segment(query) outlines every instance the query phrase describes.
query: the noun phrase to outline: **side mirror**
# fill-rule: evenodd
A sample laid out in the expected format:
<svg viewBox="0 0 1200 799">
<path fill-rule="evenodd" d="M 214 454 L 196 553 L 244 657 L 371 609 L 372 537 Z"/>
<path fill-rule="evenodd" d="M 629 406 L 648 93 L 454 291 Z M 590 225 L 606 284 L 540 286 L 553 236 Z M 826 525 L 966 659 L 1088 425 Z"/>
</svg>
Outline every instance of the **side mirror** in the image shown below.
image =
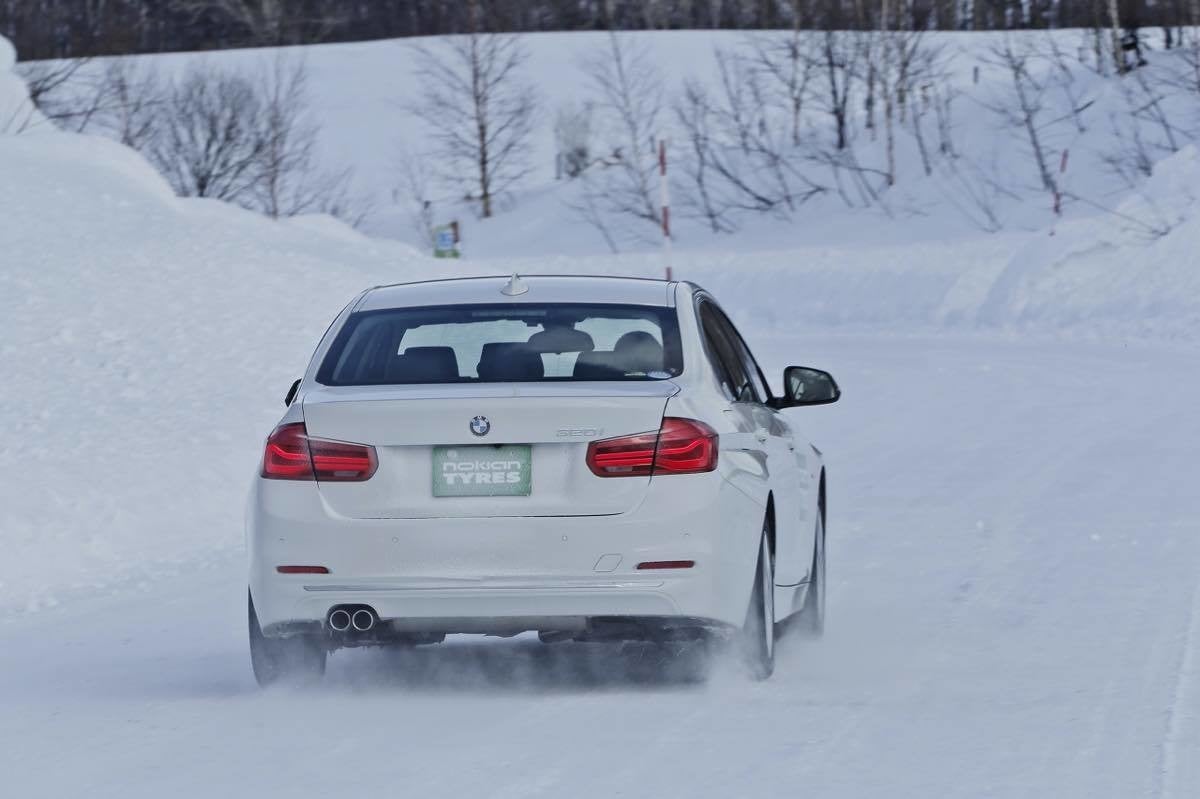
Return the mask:
<svg viewBox="0 0 1200 799">
<path fill-rule="evenodd" d="M 291 385 L 285 397 L 284 401 L 285 407 L 291 405 L 295 398 L 301 383 L 301 379 L 296 379 Z"/>
<path fill-rule="evenodd" d="M 777 403 L 780 408 L 828 404 L 838 401 L 841 392 L 833 376 L 825 371 L 808 367 L 792 366 L 785 369 L 784 376 L 784 395 Z"/>
</svg>

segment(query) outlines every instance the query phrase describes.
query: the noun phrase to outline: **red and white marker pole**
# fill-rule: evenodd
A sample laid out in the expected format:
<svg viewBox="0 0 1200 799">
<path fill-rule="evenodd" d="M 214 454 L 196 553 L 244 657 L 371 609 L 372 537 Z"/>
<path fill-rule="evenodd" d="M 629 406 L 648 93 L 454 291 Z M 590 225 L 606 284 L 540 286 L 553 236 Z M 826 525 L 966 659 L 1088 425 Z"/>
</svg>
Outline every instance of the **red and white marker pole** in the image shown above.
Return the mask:
<svg viewBox="0 0 1200 799">
<path fill-rule="evenodd" d="M 672 280 L 672 256 L 670 220 L 669 185 L 667 175 L 666 139 L 660 139 L 658 145 L 658 157 L 660 181 L 661 221 L 663 237 L 663 248 L 665 264 L 665 276 L 668 281 Z"/>
</svg>

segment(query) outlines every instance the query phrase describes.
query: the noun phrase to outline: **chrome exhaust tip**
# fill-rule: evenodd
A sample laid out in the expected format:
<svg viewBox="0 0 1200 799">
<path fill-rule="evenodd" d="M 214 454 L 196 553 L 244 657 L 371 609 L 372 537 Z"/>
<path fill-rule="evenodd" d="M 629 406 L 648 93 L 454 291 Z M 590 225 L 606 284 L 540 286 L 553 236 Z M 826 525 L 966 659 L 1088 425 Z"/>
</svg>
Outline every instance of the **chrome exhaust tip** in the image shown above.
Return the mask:
<svg viewBox="0 0 1200 799">
<path fill-rule="evenodd" d="M 348 630 L 352 623 L 352 617 L 350 613 L 343 609 L 335 609 L 329 613 L 328 620 L 329 627 L 336 632 L 344 632 Z"/>
<path fill-rule="evenodd" d="M 372 630 L 376 623 L 376 617 L 374 612 L 368 609 L 359 609 L 354 612 L 351 618 L 351 622 L 354 629 L 359 632 L 366 632 Z"/>
</svg>

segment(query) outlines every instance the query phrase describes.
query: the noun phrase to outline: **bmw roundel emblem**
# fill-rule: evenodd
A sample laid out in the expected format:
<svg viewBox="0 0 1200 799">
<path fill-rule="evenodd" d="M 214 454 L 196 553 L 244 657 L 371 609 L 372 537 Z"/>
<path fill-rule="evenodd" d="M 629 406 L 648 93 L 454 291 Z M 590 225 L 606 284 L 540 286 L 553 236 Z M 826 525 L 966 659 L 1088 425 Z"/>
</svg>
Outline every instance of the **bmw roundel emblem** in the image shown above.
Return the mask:
<svg viewBox="0 0 1200 799">
<path fill-rule="evenodd" d="M 475 435 L 480 437 L 484 436 L 490 431 L 491 425 L 489 420 L 484 416 L 480 415 L 473 418 L 469 424 L 471 432 Z"/>
</svg>

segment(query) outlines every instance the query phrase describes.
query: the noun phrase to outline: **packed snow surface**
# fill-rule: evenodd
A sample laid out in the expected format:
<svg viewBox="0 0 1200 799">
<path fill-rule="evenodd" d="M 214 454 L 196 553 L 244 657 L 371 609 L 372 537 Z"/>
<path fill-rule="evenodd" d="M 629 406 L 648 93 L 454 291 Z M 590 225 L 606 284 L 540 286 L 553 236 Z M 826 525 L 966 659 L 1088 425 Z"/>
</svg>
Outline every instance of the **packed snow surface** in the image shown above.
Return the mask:
<svg viewBox="0 0 1200 799">
<path fill-rule="evenodd" d="M 7 792 L 24 797 L 268 796 L 399 793 L 428 796 L 787 796 L 1193 797 L 1200 794 L 1200 498 L 1195 488 L 1200 358 L 1196 353 L 1199 156 L 1183 149 L 1121 208 L 1163 223 L 1156 235 L 1080 217 L 1043 232 L 889 243 L 863 238 L 742 253 L 735 247 L 678 252 L 675 273 L 714 289 L 774 377 L 790 362 L 832 369 L 846 393 L 839 405 L 787 412 L 826 453 L 830 471 L 830 629 L 824 641 L 783 640 L 774 679 L 751 685 L 723 662 L 707 685 L 646 680 L 633 652 L 464 637 L 416 652 L 337 652 L 324 686 L 304 692 L 255 690 L 246 657 L 241 519 L 247 486 L 285 391 L 331 317 L 363 286 L 442 275 L 521 271 L 661 274 L 658 255 L 477 258 L 449 265 L 319 218 L 274 222 L 215 202 L 176 199 L 140 157 L 104 139 L 61 134 L 39 124 L 0 139 L 0 512 L 0 769 Z M 26 104 L 24 88 L 5 72 L 7 47 L 0 38 L 0 110 Z"/>
<path fill-rule="evenodd" d="M 834 336 L 816 331 L 795 337 L 753 336 L 771 372 L 793 359 L 827 366 L 841 378 L 846 398 L 839 405 L 789 413 L 825 450 L 830 468 L 830 629 L 823 641 L 783 640 L 775 677 L 755 685 L 724 663 L 706 686 L 640 680 L 636 662 L 609 649 L 466 637 L 404 653 L 339 651 L 319 689 L 258 693 L 247 666 L 243 566 L 237 552 L 123 595 L 92 598 L 0 625 L 0 763 L 15 794 L 26 797 L 298 796 L 353 795 L 562 797 L 663 796 L 978 797 L 1194 797 L 1200 779 L 1197 652 L 1200 494 L 1195 491 L 1194 446 L 1200 435 L 1192 397 L 1200 387 L 1197 355 L 1079 344 L 1036 345 L 958 337 Z"/>
</svg>

